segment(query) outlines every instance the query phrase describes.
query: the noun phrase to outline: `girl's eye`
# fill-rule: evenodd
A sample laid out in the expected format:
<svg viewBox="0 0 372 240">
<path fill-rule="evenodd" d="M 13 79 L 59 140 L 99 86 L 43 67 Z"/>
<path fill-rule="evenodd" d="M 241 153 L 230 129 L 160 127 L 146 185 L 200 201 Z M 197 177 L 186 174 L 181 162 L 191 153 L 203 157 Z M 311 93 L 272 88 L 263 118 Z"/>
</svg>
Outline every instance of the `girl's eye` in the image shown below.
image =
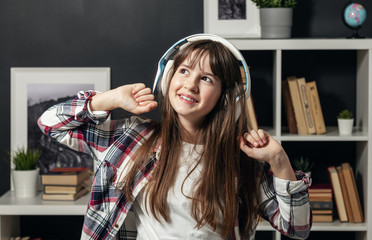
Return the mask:
<svg viewBox="0 0 372 240">
<path fill-rule="evenodd" d="M 201 79 L 209 83 L 213 83 L 212 79 L 208 77 L 202 77 Z"/>
<path fill-rule="evenodd" d="M 186 69 L 181 69 L 181 73 L 184 74 L 189 74 L 189 71 Z"/>
</svg>

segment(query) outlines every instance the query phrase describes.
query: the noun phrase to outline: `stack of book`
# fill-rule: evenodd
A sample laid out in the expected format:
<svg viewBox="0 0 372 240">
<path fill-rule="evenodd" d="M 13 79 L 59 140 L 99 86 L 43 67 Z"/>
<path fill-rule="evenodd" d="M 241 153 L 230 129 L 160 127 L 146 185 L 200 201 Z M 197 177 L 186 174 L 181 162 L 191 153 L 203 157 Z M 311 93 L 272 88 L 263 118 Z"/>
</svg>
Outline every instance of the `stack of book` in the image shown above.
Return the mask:
<svg viewBox="0 0 372 240">
<path fill-rule="evenodd" d="M 329 176 L 331 181 L 339 220 L 340 222 L 361 223 L 364 221 L 363 213 L 354 175 L 353 170 L 350 164 L 346 162 L 341 164 L 340 166 L 332 166 L 328 167 Z"/>
<path fill-rule="evenodd" d="M 314 81 L 306 82 L 304 78 L 298 78 L 291 76 L 282 82 L 282 92 L 283 104 L 287 120 L 289 133 L 294 134 L 298 133 L 299 135 L 320 134 L 326 133 L 326 129 L 319 98 L 316 82 Z"/>
<path fill-rule="evenodd" d="M 312 207 L 313 221 L 314 222 L 332 222 L 333 220 L 333 194 L 332 187 L 330 184 L 326 183 L 321 183 L 317 184 L 313 184 L 308 190 L 309 194 L 310 206 Z"/>
<path fill-rule="evenodd" d="M 42 200 L 60 200 L 73 201 L 88 193 L 90 191 L 91 183 L 91 172 L 88 168 L 84 167 L 82 168 L 55 168 L 51 170 L 47 173 L 41 175 L 41 178 L 43 186 Z"/>
</svg>

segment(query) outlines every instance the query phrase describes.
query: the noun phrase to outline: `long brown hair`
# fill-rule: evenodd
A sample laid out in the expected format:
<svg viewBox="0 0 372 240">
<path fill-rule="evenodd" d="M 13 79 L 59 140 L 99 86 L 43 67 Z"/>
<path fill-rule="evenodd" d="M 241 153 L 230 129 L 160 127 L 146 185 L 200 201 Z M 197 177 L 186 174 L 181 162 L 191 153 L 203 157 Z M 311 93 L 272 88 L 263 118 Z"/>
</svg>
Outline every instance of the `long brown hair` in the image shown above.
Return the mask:
<svg viewBox="0 0 372 240">
<path fill-rule="evenodd" d="M 223 216 L 221 234 L 225 239 L 233 231 L 237 218 L 240 222 L 240 231 L 243 236 L 247 236 L 254 223 L 257 213 L 256 209 L 258 194 L 256 162 L 251 159 L 242 159 L 238 138 L 243 132 L 247 131 L 247 117 L 243 112 L 236 122 L 235 117 L 236 105 L 245 110 L 244 91 L 239 66 L 239 62 L 223 44 L 208 40 L 201 40 L 189 44 L 179 51 L 174 58 L 173 66 L 168 76 L 170 80 L 177 69 L 184 60 L 193 56 L 190 62 L 197 65 L 202 56 L 209 54 L 211 71 L 222 81 L 222 93 L 215 107 L 207 116 L 197 134 L 198 139 L 205 143 L 203 152 L 197 164 L 203 163 L 203 169 L 195 187 L 194 193 L 191 197 L 192 205 L 191 213 L 199 228 L 207 224 L 216 229 L 218 216 Z M 127 199 L 132 201 L 131 186 L 137 174 L 146 164 L 156 145 L 160 143 L 161 147 L 159 158 L 152 174 L 153 175 L 146 188 L 145 197 L 149 199 L 149 208 L 159 222 L 161 215 L 165 221 L 169 221 L 167 202 L 168 193 L 177 176 L 178 162 L 181 150 L 182 139 L 180 139 L 182 127 L 179 123 L 177 113 L 171 108 L 167 92 L 163 96 L 159 94 L 162 111 L 162 119 L 151 136 L 136 153 L 134 166 L 124 178 L 124 185 L 123 190 Z M 237 96 L 241 97 L 236 101 Z"/>
</svg>

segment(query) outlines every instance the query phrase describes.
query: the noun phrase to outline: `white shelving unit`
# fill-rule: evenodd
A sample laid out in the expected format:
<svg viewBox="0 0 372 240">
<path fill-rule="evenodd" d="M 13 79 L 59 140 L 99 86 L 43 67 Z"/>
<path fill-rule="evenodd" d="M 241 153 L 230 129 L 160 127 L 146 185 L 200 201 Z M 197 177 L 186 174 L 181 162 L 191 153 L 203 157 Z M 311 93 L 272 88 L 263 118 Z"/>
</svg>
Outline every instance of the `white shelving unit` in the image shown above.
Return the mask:
<svg viewBox="0 0 372 240">
<path fill-rule="evenodd" d="M 365 222 L 360 224 L 341 223 L 336 220 L 332 223 L 313 224 L 312 231 L 343 232 L 356 232 L 356 240 L 363 240 L 372 239 L 372 205 L 369 207 L 369 201 L 372 204 L 372 184 L 368 184 L 372 181 L 372 164 L 368 164 L 372 156 L 372 110 L 368 110 L 372 107 L 372 40 L 368 39 L 282 39 L 278 40 L 260 39 L 229 39 L 238 49 L 248 51 L 255 50 L 272 51 L 274 56 L 273 67 L 273 127 L 267 129 L 279 142 L 294 142 L 298 141 L 315 142 L 355 142 L 356 146 L 355 167 L 355 174 L 361 176 L 363 184 L 363 204 Z M 356 123 L 352 136 L 339 136 L 335 126 L 327 126 L 327 133 L 323 135 L 316 135 L 302 136 L 286 133 L 282 128 L 281 84 L 282 78 L 283 52 L 293 50 L 304 50 L 308 51 L 327 50 L 352 50 L 357 52 L 356 70 L 356 111 L 355 115 Z M 6 239 L 19 233 L 19 216 L 24 215 L 84 215 L 87 206 L 88 195 L 74 202 L 50 202 L 42 201 L 40 194 L 36 198 L 24 200 L 15 198 L 13 192 L 8 192 L 0 197 L 0 240 Z M 280 240 L 281 236 L 267 223 L 259 224 L 258 230 L 272 232 L 273 239 Z"/>
<path fill-rule="evenodd" d="M 19 236 L 20 232 L 20 222 L 19 217 L 23 215 L 42 215 L 46 216 L 51 215 L 67 215 L 71 216 L 76 215 L 84 215 L 87 208 L 87 204 L 89 200 L 89 195 L 86 195 L 79 199 L 75 201 L 43 201 L 41 198 L 41 192 L 34 198 L 20 199 L 15 197 L 14 191 L 9 191 L 3 195 L 0 199 L 0 240 L 9 240 L 10 237 Z"/>
<path fill-rule="evenodd" d="M 356 146 L 355 167 L 355 175 L 361 176 L 364 194 L 361 196 L 364 210 L 365 222 L 360 224 L 346 223 L 341 223 L 337 220 L 331 223 L 314 223 L 311 231 L 344 232 L 355 232 L 356 240 L 363 240 L 372 239 L 372 186 L 370 183 L 372 179 L 372 166 L 369 162 L 372 158 L 372 133 L 371 135 L 372 124 L 372 39 L 286 39 L 277 40 L 265 39 L 229 39 L 240 51 L 273 51 L 273 126 L 266 129 L 276 139 L 280 142 L 296 142 L 300 141 L 305 142 L 355 142 Z M 356 109 L 355 118 L 356 126 L 354 127 L 352 136 L 339 136 L 337 126 L 327 126 L 327 133 L 323 135 L 310 135 L 302 136 L 295 134 L 290 134 L 281 128 L 287 124 L 282 122 L 282 98 L 281 91 L 282 71 L 285 64 L 283 58 L 283 53 L 294 50 L 299 51 L 339 50 L 344 51 L 356 51 L 357 58 L 356 63 Z M 279 234 L 273 234 L 273 239 L 278 240 L 282 238 Z M 270 231 L 270 226 L 258 229 L 261 231 Z M 326 99 L 322 102 L 322 104 L 326 104 Z"/>
</svg>

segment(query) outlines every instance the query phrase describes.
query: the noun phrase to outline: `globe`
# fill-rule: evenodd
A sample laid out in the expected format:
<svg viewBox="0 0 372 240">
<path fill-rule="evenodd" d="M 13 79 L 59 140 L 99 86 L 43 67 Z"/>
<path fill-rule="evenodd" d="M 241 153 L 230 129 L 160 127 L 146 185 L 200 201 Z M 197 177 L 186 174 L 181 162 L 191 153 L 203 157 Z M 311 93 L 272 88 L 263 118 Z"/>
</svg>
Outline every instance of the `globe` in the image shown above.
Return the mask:
<svg viewBox="0 0 372 240">
<path fill-rule="evenodd" d="M 353 29 L 358 28 L 365 22 L 367 15 L 366 9 L 360 4 L 356 3 L 352 3 L 347 6 L 346 7 L 344 11 L 344 16 L 345 24 L 349 26 L 349 27 Z"/>
</svg>

